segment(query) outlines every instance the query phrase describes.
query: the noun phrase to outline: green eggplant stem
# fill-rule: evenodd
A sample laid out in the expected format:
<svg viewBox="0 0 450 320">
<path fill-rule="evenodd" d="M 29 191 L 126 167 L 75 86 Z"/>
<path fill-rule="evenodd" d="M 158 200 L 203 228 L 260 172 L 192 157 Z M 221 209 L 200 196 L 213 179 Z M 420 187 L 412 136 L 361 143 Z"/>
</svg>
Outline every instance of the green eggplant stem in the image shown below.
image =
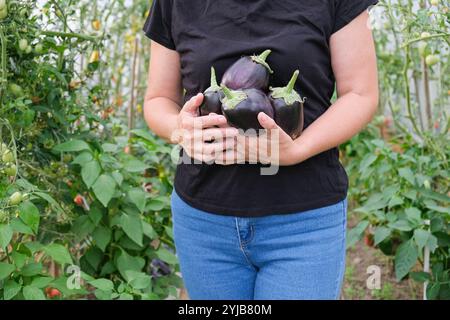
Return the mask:
<svg viewBox="0 0 450 320">
<path fill-rule="evenodd" d="M 232 98 L 233 100 L 234 96 L 230 89 L 223 85 L 221 87 L 226 98 L 231 100 Z"/>
<path fill-rule="evenodd" d="M 267 57 L 271 54 L 271 50 L 265 50 L 264 52 L 259 55 L 259 59 L 263 60 L 261 61 L 266 61 Z"/>
<path fill-rule="evenodd" d="M 211 88 L 216 89 L 220 89 L 220 87 L 217 82 L 216 73 L 214 67 L 211 67 Z"/>
<path fill-rule="evenodd" d="M 254 62 L 262 65 L 267 68 L 267 69 L 272 75 L 273 71 L 270 67 L 266 61 L 266 60 L 271 53 L 272 52 L 269 48 L 268 50 L 265 50 L 264 52 L 257 56 L 255 55 L 250 58 L 254 61 Z"/>
<path fill-rule="evenodd" d="M 286 90 L 289 94 L 293 92 L 294 87 L 299 75 L 299 70 L 296 70 L 293 75 L 287 86 Z"/>
<path fill-rule="evenodd" d="M 225 106 L 229 109 L 233 109 L 234 108 L 240 103 L 248 98 L 247 94 L 243 91 L 238 91 L 240 90 L 233 91 L 228 88 L 224 85 L 221 85 L 222 91 L 224 94 L 225 98 L 221 100 L 224 106 Z"/>
</svg>

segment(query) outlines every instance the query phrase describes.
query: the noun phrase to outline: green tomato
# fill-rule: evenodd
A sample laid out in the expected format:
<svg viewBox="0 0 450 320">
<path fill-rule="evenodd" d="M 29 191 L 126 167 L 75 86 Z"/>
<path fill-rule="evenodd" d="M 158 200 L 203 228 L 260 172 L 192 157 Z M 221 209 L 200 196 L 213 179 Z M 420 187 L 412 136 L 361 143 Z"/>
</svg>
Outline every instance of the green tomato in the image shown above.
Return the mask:
<svg viewBox="0 0 450 320">
<path fill-rule="evenodd" d="M 17 205 L 22 202 L 23 198 L 23 196 L 21 192 L 17 191 L 10 196 L 9 200 L 9 204 L 12 205 Z"/>
<path fill-rule="evenodd" d="M 0 10 L 0 20 L 1 20 L 5 19 L 8 15 L 8 11 L 7 7 L 4 7 L 4 8 Z"/>
<path fill-rule="evenodd" d="M 431 54 L 426 57 L 425 61 L 428 66 L 432 66 L 440 62 L 440 57 L 437 55 L 435 55 Z"/>
<path fill-rule="evenodd" d="M 420 41 L 422 42 L 419 42 L 418 46 L 418 50 L 421 57 L 425 57 L 426 55 L 426 50 L 428 46 L 426 42 Z"/>
<path fill-rule="evenodd" d="M 9 150 L 7 150 L 7 151 L 3 153 L 2 157 L 2 161 L 5 163 L 10 163 L 14 162 L 14 157 L 13 153 Z"/>
<path fill-rule="evenodd" d="M 29 54 L 30 53 L 32 52 L 32 47 L 29 45 L 28 45 L 25 51 L 25 53 Z"/>
<path fill-rule="evenodd" d="M 5 143 L 1 143 L 0 146 L 0 154 L 3 154 L 6 150 L 7 152 L 8 148 L 6 144 Z"/>
<path fill-rule="evenodd" d="M 28 42 L 27 39 L 20 39 L 19 42 L 19 48 L 22 52 L 23 51 L 27 50 L 28 46 Z"/>
<path fill-rule="evenodd" d="M 6 0 L 0 0 L 0 10 L 4 10 L 6 7 Z"/>
<path fill-rule="evenodd" d="M 423 184 L 425 188 L 426 189 L 430 189 L 431 187 L 431 185 L 429 180 L 425 180 L 423 183 Z"/>
<path fill-rule="evenodd" d="M 8 221 L 9 215 L 5 210 L 0 210 L 0 223 L 4 223 Z"/>
<path fill-rule="evenodd" d="M 21 87 L 18 85 L 13 83 L 11 84 L 10 84 L 9 88 L 11 92 L 14 96 L 19 97 L 23 95 L 23 91 Z"/>
<path fill-rule="evenodd" d="M 39 43 L 37 45 L 36 43 L 35 49 L 36 53 L 40 54 L 41 53 L 43 52 L 43 45 Z"/>
<path fill-rule="evenodd" d="M 422 32 L 421 34 L 421 38 L 429 37 L 431 34 L 428 32 Z"/>
<path fill-rule="evenodd" d="M 16 175 L 17 173 L 17 168 L 15 164 L 13 164 L 10 166 L 5 168 L 4 171 L 7 175 L 7 176 L 12 177 Z"/>
</svg>

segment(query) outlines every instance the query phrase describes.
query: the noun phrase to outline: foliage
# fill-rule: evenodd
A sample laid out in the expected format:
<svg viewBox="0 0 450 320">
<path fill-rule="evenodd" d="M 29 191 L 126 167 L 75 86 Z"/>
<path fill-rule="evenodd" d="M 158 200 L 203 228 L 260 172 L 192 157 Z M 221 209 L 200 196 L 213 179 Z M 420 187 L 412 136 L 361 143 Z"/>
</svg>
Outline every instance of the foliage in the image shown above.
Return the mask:
<svg viewBox="0 0 450 320">
<path fill-rule="evenodd" d="M 115 1 L 100 15 L 97 6 L 92 17 L 86 2 L 60 1 L 41 1 L 39 9 L 35 1 L 7 2 L 7 16 L 0 21 L 1 67 L 0 152 L 0 295 L 3 299 L 92 298 L 91 291 L 98 299 L 161 299 L 177 295 L 176 290 L 180 285 L 177 262 L 173 250 L 169 202 L 172 171 L 169 156 L 170 149 L 145 130 L 133 130 L 125 125 L 124 112 L 117 102 L 117 88 L 103 80 L 104 75 L 113 73 L 100 52 L 109 39 L 100 19 L 106 24 L 113 10 L 122 10 L 123 3 Z M 148 8 L 148 1 L 142 1 L 126 10 L 137 12 L 135 23 L 141 23 Z M 81 24 L 73 25 L 78 16 Z M 123 79 L 120 83 L 126 84 L 129 79 Z M 116 118 L 110 117 L 117 111 Z"/>
</svg>

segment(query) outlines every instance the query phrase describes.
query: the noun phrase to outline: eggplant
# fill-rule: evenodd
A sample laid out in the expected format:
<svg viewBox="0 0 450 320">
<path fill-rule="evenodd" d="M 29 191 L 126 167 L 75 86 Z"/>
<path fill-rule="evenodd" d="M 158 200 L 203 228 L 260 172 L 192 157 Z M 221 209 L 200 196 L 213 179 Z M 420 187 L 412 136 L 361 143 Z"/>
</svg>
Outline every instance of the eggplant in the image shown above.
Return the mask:
<svg viewBox="0 0 450 320">
<path fill-rule="evenodd" d="M 218 85 L 214 68 L 211 66 L 211 83 L 209 88 L 205 90 L 203 94 L 204 98 L 202 103 L 199 109 L 201 116 L 206 116 L 211 113 L 222 114 L 221 108 L 222 106 L 221 100 L 224 96 L 221 87 Z"/>
<path fill-rule="evenodd" d="M 222 111 L 228 122 L 231 126 L 241 129 L 246 130 L 252 129 L 256 130 L 263 129 L 258 120 L 258 113 L 263 112 L 272 118 L 274 117 L 274 112 L 270 102 L 267 96 L 263 91 L 256 89 L 231 90 L 222 84 L 222 90 L 225 96 L 222 100 Z"/>
<path fill-rule="evenodd" d="M 270 88 L 269 99 L 272 105 L 274 112 L 274 120 L 292 139 L 296 139 L 303 132 L 304 120 L 303 108 L 305 100 L 301 98 L 300 94 L 294 90 L 294 86 L 297 80 L 299 73 L 297 69 L 293 75 L 287 86 L 285 87 Z"/>
<path fill-rule="evenodd" d="M 258 56 L 246 56 L 241 58 L 228 68 L 222 78 L 222 82 L 221 83 L 230 89 L 235 90 L 251 89 L 252 88 L 261 90 L 267 92 L 269 81 L 269 74 L 274 73 L 266 61 L 272 50 L 267 50 Z"/>
</svg>

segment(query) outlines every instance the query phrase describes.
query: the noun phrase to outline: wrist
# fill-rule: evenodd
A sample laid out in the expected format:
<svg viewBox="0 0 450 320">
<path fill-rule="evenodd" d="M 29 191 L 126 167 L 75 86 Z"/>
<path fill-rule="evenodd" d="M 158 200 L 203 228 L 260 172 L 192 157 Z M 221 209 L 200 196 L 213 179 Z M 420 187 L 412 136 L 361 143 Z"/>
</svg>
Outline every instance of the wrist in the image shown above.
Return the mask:
<svg viewBox="0 0 450 320">
<path fill-rule="evenodd" d="M 293 154 L 294 162 L 297 164 L 302 162 L 308 159 L 312 156 L 311 149 L 311 147 L 309 143 L 303 139 L 302 140 L 301 136 L 294 141 Z"/>
</svg>

